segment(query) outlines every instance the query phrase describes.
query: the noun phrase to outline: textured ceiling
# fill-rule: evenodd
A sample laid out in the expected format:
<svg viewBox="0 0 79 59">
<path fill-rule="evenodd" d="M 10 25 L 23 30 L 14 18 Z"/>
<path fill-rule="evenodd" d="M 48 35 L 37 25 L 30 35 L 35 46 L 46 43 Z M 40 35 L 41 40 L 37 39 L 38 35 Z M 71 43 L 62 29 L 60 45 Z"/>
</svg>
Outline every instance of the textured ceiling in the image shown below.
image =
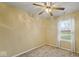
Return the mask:
<svg viewBox="0 0 79 59">
<path fill-rule="evenodd" d="M 46 12 L 40 15 L 37 14 L 42 10 L 40 7 L 35 7 L 37 6 L 31 5 L 35 2 L 6 2 L 6 4 L 13 5 L 14 6 L 22 9 L 25 10 L 33 15 L 43 18 L 45 17 L 49 17 L 49 16 Z M 56 16 L 60 16 L 64 14 L 65 13 L 63 12 L 68 13 L 74 12 L 79 10 L 79 2 L 55 2 L 55 6 L 56 5 L 66 8 L 65 9 L 64 11 L 52 11 L 53 15 Z"/>
</svg>

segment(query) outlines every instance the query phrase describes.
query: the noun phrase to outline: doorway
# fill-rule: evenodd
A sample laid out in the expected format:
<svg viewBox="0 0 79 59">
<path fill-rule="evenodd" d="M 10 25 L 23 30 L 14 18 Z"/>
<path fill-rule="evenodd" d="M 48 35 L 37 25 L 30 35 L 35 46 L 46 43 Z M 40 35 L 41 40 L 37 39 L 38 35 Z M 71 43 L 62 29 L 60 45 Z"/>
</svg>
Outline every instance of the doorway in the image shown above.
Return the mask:
<svg viewBox="0 0 79 59">
<path fill-rule="evenodd" d="M 61 49 L 65 49 L 70 51 L 75 52 L 75 20 L 72 18 L 68 18 L 70 19 L 60 20 L 58 22 L 58 47 L 63 48 Z"/>
</svg>

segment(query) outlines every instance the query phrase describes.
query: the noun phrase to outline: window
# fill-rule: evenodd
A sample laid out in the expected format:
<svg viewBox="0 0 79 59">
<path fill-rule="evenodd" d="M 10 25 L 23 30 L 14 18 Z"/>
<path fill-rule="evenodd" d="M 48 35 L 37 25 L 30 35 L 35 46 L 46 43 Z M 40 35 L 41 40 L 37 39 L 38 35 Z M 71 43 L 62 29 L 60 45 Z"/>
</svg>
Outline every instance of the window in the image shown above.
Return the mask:
<svg viewBox="0 0 79 59">
<path fill-rule="evenodd" d="M 64 20 L 60 21 L 60 34 L 61 40 L 71 40 L 72 32 L 71 34 L 72 26 L 72 21 L 70 20 Z"/>
</svg>

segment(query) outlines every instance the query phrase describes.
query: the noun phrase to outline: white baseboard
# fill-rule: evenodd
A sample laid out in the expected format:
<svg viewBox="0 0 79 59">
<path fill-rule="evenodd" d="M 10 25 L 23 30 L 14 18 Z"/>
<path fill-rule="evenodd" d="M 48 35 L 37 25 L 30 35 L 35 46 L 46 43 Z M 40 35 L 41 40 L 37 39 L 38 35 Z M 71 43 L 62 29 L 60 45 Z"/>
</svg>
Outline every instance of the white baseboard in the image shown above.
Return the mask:
<svg viewBox="0 0 79 59">
<path fill-rule="evenodd" d="M 43 43 L 45 44 L 42 44 L 36 47 L 30 49 L 22 52 L 11 57 L 16 57 L 22 54 L 26 53 L 30 51 L 38 48 L 42 46 L 47 45 L 60 48 L 61 49 L 67 50 L 70 51 L 70 49 L 67 49 L 59 47 L 55 45 L 49 44 Z M 77 53 L 79 53 L 78 51 Z"/>
<path fill-rule="evenodd" d="M 50 44 L 45 44 L 47 45 L 55 47 L 58 47 L 56 45 Z"/>
<path fill-rule="evenodd" d="M 68 49 L 56 46 L 57 45 L 48 44 L 46 44 L 50 46 L 57 47 L 64 50 L 70 51 L 73 52 L 69 49 Z"/>
<path fill-rule="evenodd" d="M 42 44 L 36 47 L 30 49 L 22 52 L 11 57 L 16 57 L 20 55 L 28 52 L 37 48 L 41 47 L 45 45 L 45 44 L 46 43 Z"/>
</svg>

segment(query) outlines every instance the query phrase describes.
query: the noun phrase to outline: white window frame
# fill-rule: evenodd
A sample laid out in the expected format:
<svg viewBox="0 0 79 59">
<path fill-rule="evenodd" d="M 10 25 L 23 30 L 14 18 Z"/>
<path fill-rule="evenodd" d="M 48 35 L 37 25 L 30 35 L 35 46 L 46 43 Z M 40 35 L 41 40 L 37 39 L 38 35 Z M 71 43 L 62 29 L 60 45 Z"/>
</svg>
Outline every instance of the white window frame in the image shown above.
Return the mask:
<svg viewBox="0 0 79 59">
<path fill-rule="evenodd" d="M 71 25 L 73 26 L 72 29 L 73 36 L 72 37 L 71 45 L 71 49 L 65 49 L 67 50 L 71 50 L 69 51 L 75 52 L 75 19 L 72 17 L 64 19 L 65 20 L 71 19 L 73 24 Z M 58 19 L 57 28 L 58 29 L 57 34 L 57 39 L 58 43 L 57 41 L 57 46 L 61 48 L 60 45 L 60 30 L 59 25 L 60 21 L 64 20 L 62 19 Z"/>
</svg>

